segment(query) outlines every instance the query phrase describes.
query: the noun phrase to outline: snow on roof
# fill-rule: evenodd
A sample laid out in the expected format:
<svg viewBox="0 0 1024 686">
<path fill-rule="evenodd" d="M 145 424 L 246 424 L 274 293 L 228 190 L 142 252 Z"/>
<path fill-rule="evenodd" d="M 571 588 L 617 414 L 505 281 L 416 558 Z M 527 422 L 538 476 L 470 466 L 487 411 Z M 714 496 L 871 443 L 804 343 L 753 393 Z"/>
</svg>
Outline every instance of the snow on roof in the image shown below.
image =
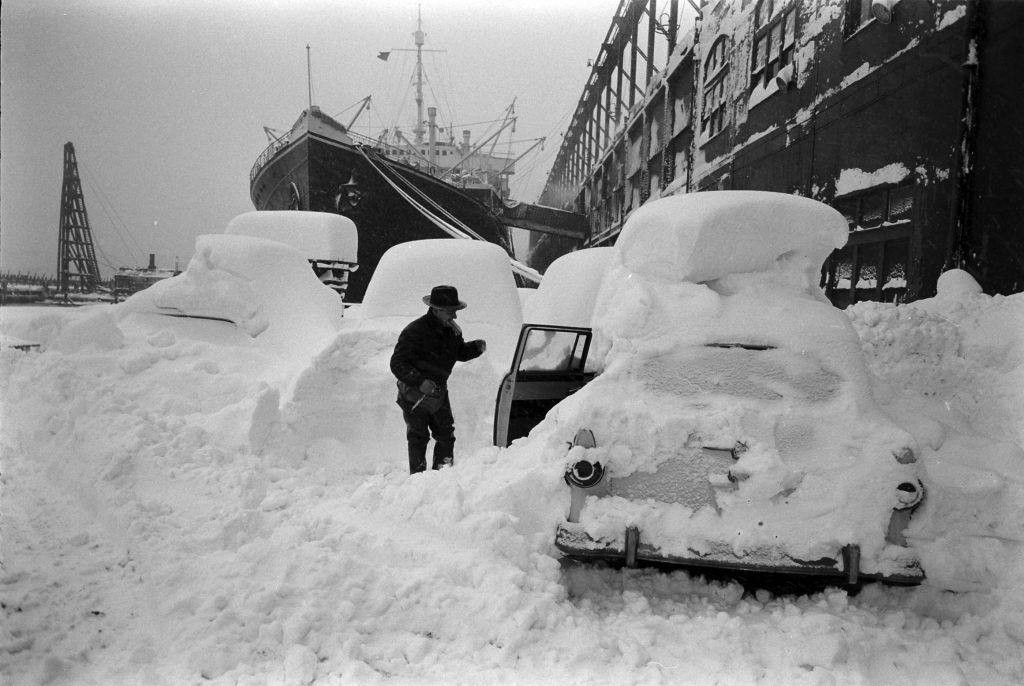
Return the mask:
<svg viewBox="0 0 1024 686">
<path fill-rule="evenodd" d="M 611 246 L 578 250 L 559 257 L 548 267 L 540 284 L 524 309 L 524 321 L 537 324 L 550 324 L 585 327 L 590 326 L 597 294 L 602 280 L 608 270 L 614 250 Z"/>
<path fill-rule="evenodd" d="M 780 258 L 794 256 L 804 259 L 788 261 L 809 273 L 816 273 L 829 254 L 846 243 L 848 225 L 842 214 L 830 207 L 812 199 L 787 194 L 757 191 L 708 191 L 661 198 L 647 203 L 629 216 L 616 244 L 621 263 L 631 270 L 662 281 L 707 282 L 733 273 L 758 272 L 773 268 Z"/>
<path fill-rule="evenodd" d="M 455 239 L 428 239 L 403 243 L 391 247 L 382 257 L 369 283 L 361 305 L 346 315 L 361 320 L 363 328 L 396 327 L 396 333 L 411 320 L 424 314 L 427 309 L 422 297 L 429 295 L 434 286 L 445 284 L 455 286 L 468 307 L 458 312 L 458 321 L 467 340 L 482 338 L 488 342 L 487 357 L 499 367 L 507 367 L 523 320 L 519 294 L 506 252 L 497 245 L 482 241 Z"/>
<path fill-rule="evenodd" d="M 349 218 L 332 213 L 284 210 L 280 211 L 252 211 L 238 215 L 229 222 L 225 233 L 231 235 L 244 235 L 279 241 L 296 248 L 308 259 L 358 262 L 358 234 L 356 225 Z"/>
<path fill-rule="evenodd" d="M 457 287 L 460 298 L 469 306 L 459 312 L 459 320 L 467 322 L 484 322 L 506 325 L 512 320 L 521 320 L 519 298 L 506 251 L 489 242 L 454 239 L 429 239 L 402 243 L 391 247 L 382 257 L 367 288 L 361 308 L 361 316 L 365 319 L 390 316 L 413 317 L 422 315 L 427 309 L 422 299 L 437 285 L 447 284 Z"/>
</svg>

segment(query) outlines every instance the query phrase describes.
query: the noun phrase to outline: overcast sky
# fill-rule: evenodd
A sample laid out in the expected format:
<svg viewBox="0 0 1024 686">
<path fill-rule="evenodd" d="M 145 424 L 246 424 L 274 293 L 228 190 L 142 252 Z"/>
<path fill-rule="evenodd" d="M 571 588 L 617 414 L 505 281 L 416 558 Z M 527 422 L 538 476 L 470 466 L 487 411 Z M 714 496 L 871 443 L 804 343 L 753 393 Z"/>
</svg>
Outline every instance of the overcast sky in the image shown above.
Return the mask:
<svg viewBox="0 0 1024 686">
<path fill-rule="evenodd" d="M 263 127 L 288 129 L 308 103 L 306 45 L 311 45 L 313 102 L 346 124 L 360 98 L 373 94 L 376 106 L 353 127 L 360 133 L 373 133 L 396 122 L 410 130 L 416 109 L 408 90 L 413 54 L 394 52 L 387 63 L 376 58 L 379 51 L 412 47 L 418 5 L 422 10 L 427 48 L 446 51 L 426 55 L 425 63 L 432 86 L 426 97 L 445 120 L 466 123 L 497 119 L 516 98 L 517 140 L 548 137 L 541 157 L 522 163 L 512 191 L 517 200 L 535 200 L 589 73 L 586 60 L 596 56 L 620 0 L 116 0 L 3 0 L 0 23 L 0 261 L 3 271 L 56 274 L 64 143 L 74 143 L 90 222 L 104 279 L 120 266 L 145 266 L 153 252 L 159 267 L 186 266 L 197 234 L 222 232 L 231 217 L 253 209 L 248 192 L 248 170 L 267 143 Z"/>
</svg>

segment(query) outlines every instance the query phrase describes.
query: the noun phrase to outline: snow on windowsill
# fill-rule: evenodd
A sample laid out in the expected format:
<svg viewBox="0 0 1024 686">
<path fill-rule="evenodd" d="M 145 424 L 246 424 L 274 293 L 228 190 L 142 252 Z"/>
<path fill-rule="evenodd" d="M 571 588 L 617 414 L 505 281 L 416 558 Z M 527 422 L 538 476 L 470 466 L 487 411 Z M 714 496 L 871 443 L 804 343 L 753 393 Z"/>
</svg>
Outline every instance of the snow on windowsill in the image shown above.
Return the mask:
<svg viewBox="0 0 1024 686">
<path fill-rule="evenodd" d="M 883 184 L 897 184 L 904 180 L 910 172 L 902 163 L 892 163 L 872 172 L 868 172 L 855 168 L 842 169 L 836 183 L 836 198 Z"/>
<path fill-rule="evenodd" d="M 700 135 L 698 144 L 701 148 L 719 136 L 724 132 L 725 128 L 724 126 L 713 134 L 708 134 L 703 131 Z"/>
<path fill-rule="evenodd" d="M 760 83 L 753 89 L 748 99 L 748 111 L 752 109 L 780 90 L 778 84 L 774 78 L 771 78 L 767 85 Z"/>
<path fill-rule="evenodd" d="M 911 223 L 911 219 L 902 219 L 900 220 L 883 222 L 875 226 L 865 226 L 857 225 L 851 228 L 851 232 L 863 232 L 908 225 Z"/>
</svg>

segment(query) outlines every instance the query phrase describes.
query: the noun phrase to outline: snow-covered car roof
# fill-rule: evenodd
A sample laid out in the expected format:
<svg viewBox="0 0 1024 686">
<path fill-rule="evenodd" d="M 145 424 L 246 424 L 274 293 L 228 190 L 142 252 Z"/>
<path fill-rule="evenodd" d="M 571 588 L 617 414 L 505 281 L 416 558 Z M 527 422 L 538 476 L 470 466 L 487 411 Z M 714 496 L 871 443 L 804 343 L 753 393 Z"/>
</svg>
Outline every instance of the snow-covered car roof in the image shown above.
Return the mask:
<svg viewBox="0 0 1024 686">
<path fill-rule="evenodd" d="M 590 326 L 596 297 L 602 280 L 607 272 L 615 250 L 611 247 L 596 247 L 577 250 L 558 257 L 548 267 L 541 282 L 524 306 L 523 318 L 525 322 L 540 324 L 554 324 L 574 326 Z"/>
<path fill-rule="evenodd" d="M 615 244 L 620 263 L 634 272 L 665 281 L 707 282 L 730 274 L 760 272 L 782 265 L 792 268 L 809 268 L 814 276 L 833 249 L 841 248 L 847 240 L 848 224 L 842 214 L 825 204 L 800 196 L 762 191 L 705 191 L 661 198 L 643 205 L 629 216 Z"/>
<path fill-rule="evenodd" d="M 243 213 L 231 219 L 225 230 L 225 234 L 250 236 L 274 240 L 293 246 L 308 259 L 358 262 L 358 231 L 352 220 L 339 214 L 293 210 L 262 210 Z"/>
</svg>

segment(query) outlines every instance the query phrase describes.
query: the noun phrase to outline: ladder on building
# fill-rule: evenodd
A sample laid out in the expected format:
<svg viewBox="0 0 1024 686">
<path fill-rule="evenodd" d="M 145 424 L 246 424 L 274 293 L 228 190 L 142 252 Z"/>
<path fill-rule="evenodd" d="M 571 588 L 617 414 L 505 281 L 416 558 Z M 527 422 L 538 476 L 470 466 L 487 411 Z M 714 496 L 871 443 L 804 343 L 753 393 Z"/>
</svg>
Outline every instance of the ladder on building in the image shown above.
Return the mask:
<svg viewBox="0 0 1024 686">
<path fill-rule="evenodd" d="M 100 275 L 90 228 L 73 144 L 69 141 L 64 147 L 63 182 L 62 186 L 59 236 L 59 263 L 58 270 L 59 292 L 66 301 L 69 296 L 69 289 L 75 282 L 81 292 L 95 291 L 100 282 Z"/>
</svg>

